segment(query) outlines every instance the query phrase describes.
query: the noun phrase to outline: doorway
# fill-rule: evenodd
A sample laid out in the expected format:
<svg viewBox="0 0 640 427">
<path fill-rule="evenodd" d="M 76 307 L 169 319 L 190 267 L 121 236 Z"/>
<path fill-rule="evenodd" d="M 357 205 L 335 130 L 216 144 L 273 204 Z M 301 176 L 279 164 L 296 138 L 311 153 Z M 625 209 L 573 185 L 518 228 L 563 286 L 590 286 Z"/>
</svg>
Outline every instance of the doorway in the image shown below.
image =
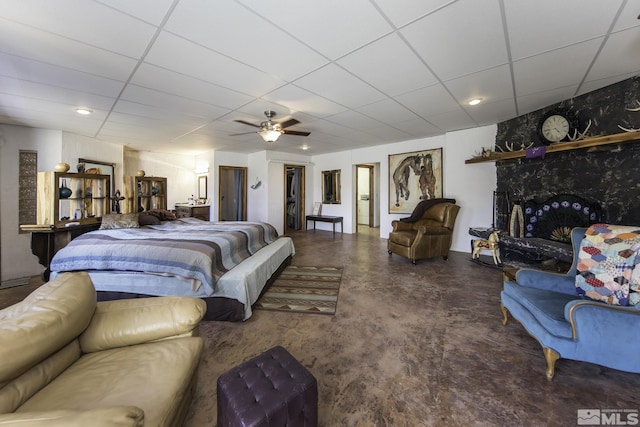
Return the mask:
<svg viewBox="0 0 640 427">
<path fill-rule="evenodd" d="M 285 234 L 289 230 L 302 230 L 305 223 L 305 167 L 297 165 L 284 165 L 285 175 L 285 211 L 284 226 Z"/>
<path fill-rule="evenodd" d="M 219 166 L 219 210 L 218 215 L 219 221 L 247 221 L 247 167 Z"/>
<path fill-rule="evenodd" d="M 366 232 L 375 226 L 374 217 L 375 210 L 374 172 L 374 165 L 360 164 L 356 166 L 356 208 L 357 232 Z"/>
</svg>

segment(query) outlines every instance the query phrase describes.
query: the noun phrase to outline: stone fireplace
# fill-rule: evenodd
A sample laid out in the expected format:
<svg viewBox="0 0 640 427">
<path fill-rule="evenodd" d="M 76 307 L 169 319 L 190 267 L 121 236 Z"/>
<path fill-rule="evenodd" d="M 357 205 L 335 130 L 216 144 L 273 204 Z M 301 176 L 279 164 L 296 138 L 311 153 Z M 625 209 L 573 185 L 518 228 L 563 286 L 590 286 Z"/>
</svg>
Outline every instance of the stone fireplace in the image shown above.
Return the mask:
<svg viewBox="0 0 640 427">
<path fill-rule="evenodd" d="M 541 157 L 501 160 L 496 162 L 497 179 L 494 206 L 494 227 L 508 232 L 514 206 L 521 205 L 524 212 L 529 207 L 534 210 L 543 209 L 546 201 L 562 203 L 561 197 L 577 197 L 576 201 L 582 208 L 588 205 L 590 214 L 595 213 L 594 221 L 615 224 L 640 225 L 640 141 L 551 153 Z M 498 124 L 495 147 L 496 152 L 508 151 L 512 148 L 544 146 L 536 131 L 539 123 L 544 115 L 553 110 L 571 111 L 577 120 L 578 132 L 586 132 L 586 137 L 617 134 L 627 129 L 640 129 L 640 77 L 637 76 L 598 90 Z M 526 237 L 540 238 L 539 234 Z M 574 202 L 570 202 L 569 213 Z M 551 236 L 541 236 L 546 239 Z"/>
</svg>

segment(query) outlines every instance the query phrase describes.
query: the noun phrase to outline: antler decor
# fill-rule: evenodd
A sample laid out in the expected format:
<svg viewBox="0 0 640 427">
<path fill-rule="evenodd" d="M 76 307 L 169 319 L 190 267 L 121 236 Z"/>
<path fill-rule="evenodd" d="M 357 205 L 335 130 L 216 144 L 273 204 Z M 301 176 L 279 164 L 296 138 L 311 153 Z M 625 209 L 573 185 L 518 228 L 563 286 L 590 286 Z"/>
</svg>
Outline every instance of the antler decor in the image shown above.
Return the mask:
<svg viewBox="0 0 640 427">
<path fill-rule="evenodd" d="M 636 99 L 635 102 L 638 106 L 638 107 L 629 108 L 625 108 L 626 111 L 633 112 L 639 112 L 640 110 L 640 100 Z M 628 128 L 621 126 L 623 125 L 617 125 L 619 126 L 617 127 L 626 132 L 634 132 L 640 130 L 640 129 L 634 128 Z"/>
<path fill-rule="evenodd" d="M 583 139 L 587 137 L 587 133 L 592 123 L 592 120 L 589 120 L 587 125 L 584 131 L 579 133 L 577 129 L 574 130 L 573 135 L 568 135 L 569 140 L 572 141 L 578 141 Z"/>
<path fill-rule="evenodd" d="M 510 152 L 522 150 L 525 150 L 533 146 L 535 144 L 532 142 L 527 143 L 529 144 L 521 143 L 519 148 L 515 146 L 515 143 L 509 143 L 507 140 L 505 143 L 506 150 L 499 146 L 495 146 L 497 147 L 495 148 L 501 152 Z"/>
</svg>

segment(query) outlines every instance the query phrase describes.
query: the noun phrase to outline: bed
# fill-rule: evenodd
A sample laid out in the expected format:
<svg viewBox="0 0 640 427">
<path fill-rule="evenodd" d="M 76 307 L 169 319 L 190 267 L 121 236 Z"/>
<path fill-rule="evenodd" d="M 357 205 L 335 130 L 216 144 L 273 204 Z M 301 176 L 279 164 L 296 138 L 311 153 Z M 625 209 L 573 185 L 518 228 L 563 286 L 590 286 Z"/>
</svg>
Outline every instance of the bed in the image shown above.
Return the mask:
<svg viewBox="0 0 640 427">
<path fill-rule="evenodd" d="M 56 254 L 51 262 L 51 279 L 66 271 L 88 271 L 98 293 L 98 299 L 103 300 L 149 296 L 193 296 L 205 299 L 208 305 L 206 319 L 238 321 L 248 319 L 252 314 L 252 308 L 264 289 L 290 261 L 296 250 L 290 237 L 278 236 L 274 227 L 267 223 L 259 222 L 210 222 L 192 218 L 183 218 L 135 228 L 102 229 L 84 234 L 73 240 Z"/>
</svg>

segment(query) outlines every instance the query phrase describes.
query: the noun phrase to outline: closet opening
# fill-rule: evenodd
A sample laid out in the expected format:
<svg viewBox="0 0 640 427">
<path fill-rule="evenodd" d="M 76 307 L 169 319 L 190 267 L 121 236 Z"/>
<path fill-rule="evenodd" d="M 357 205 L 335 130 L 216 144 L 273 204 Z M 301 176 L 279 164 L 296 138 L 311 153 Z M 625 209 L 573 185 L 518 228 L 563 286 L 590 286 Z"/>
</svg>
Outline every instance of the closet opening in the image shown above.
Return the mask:
<svg viewBox="0 0 640 427">
<path fill-rule="evenodd" d="M 284 165 L 285 173 L 285 208 L 284 229 L 285 234 L 290 230 L 303 230 L 305 227 L 305 167 L 298 165 Z"/>
</svg>

